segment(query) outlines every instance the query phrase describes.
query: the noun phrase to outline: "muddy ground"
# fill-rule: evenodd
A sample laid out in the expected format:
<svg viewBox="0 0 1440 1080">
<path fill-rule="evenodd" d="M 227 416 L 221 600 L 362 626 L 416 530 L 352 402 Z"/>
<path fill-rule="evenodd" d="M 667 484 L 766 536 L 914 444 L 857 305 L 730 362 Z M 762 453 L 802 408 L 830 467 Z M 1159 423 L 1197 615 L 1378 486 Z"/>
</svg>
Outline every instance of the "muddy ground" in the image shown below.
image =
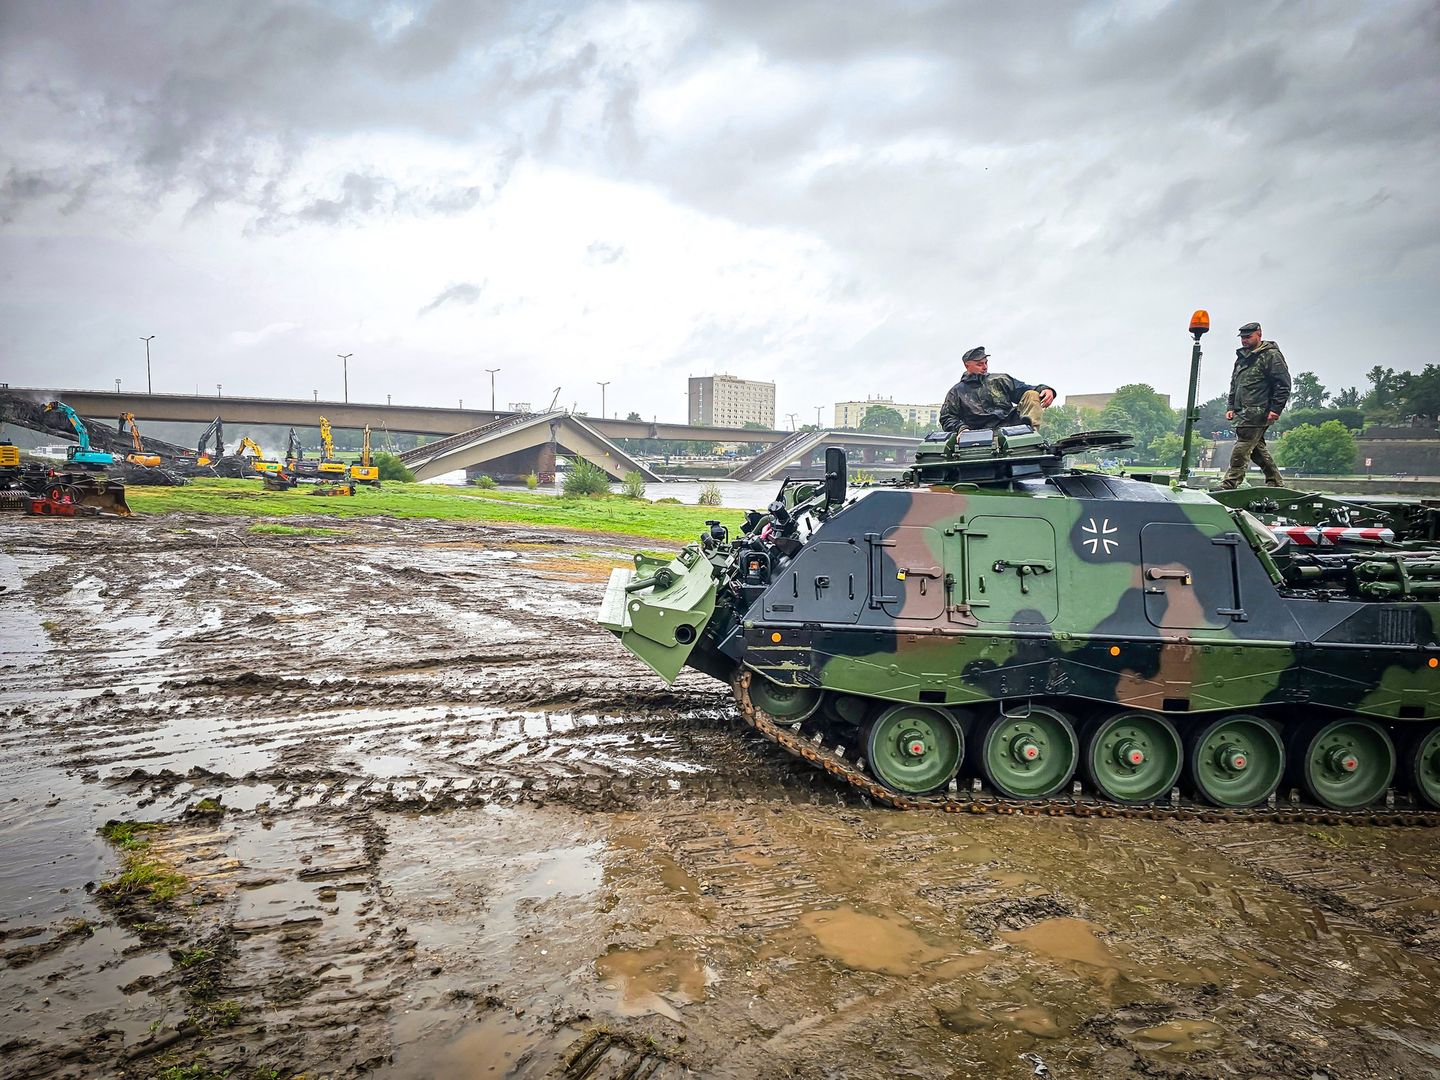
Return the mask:
<svg viewBox="0 0 1440 1080">
<path fill-rule="evenodd" d="M 6 1077 L 866 1077 L 1415 1077 L 1440 1075 L 1440 830 L 943 817 L 875 809 L 741 728 L 723 687 L 691 672 L 667 689 L 591 622 L 609 567 L 624 562 L 631 540 L 505 527 L 377 520 L 346 524 L 343 538 L 252 535 L 241 521 L 173 516 L 117 522 L 0 521 L 0 762 L 0 1055 Z M 168 902 L 112 885 L 127 864 L 174 886 Z M 112 843 L 99 833 L 108 821 L 161 823 Z"/>
</svg>

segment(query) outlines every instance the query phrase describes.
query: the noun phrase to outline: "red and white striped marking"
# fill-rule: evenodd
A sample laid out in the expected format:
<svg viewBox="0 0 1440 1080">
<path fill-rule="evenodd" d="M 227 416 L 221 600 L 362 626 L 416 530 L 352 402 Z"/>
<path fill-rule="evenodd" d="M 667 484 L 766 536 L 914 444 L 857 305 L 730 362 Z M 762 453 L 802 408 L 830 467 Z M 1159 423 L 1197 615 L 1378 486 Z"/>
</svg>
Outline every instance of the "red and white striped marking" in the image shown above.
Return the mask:
<svg viewBox="0 0 1440 1080">
<path fill-rule="evenodd" d="M 1281 526 L 1272 529 L 1277 536 L 1287 539 L 1298 546 L 1331 546 L 1349 542 L 1388 543 L 1394 540 L 1393 530 L 1385 528 L 1310 527 L 1298 526 Z"/>
</svg>

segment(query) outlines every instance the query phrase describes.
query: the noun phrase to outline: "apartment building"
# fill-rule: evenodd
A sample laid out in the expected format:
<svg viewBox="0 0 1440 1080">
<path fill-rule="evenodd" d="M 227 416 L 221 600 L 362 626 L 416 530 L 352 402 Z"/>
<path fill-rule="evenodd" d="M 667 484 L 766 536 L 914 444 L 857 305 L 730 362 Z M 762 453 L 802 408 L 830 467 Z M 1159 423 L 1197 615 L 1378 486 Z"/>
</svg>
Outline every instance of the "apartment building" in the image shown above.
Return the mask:
<svg viewBox="0 0 1440 1080">
<path fill-rule="evenodd" d="M 897 404 L 889 397 L 873 396 L 864 401 L 837 402 L 835 406 L 835 427 L 840 428 L 859 428 L 869 408 L 879 406 L 892 409 L 899 413 L 907 425 L 914 425 L 920 429 L 938 430 L 941 404 Z"/>
<path fill-rule="evenodd" d="M 741 428 L 747 423 L 757 423 L 768 429 L 775 428 L 775 383 L 742 379 L 726 373 L 703 377 L 690 377 L 688 389 L 688 420 L 689 424 Z"/>
</svg>

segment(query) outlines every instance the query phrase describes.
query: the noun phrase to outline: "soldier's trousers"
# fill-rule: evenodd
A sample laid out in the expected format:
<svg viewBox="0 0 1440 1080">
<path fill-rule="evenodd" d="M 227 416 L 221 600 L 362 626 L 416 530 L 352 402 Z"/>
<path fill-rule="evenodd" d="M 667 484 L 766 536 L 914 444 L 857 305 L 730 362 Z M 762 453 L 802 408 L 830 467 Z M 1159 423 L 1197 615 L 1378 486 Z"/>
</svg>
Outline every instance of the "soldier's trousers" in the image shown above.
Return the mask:
<svg viewBox="0 0 1440 1080">
<path fill-rule="evenodd" d="M 1236 440 L 1229 467 L 1223 478 L 1221 487 L 1231 489 L 1238 487 L 1245 477 L 1249 465 L 1252 460 L 1260 467 L 1265 476 L 1267 485 L 1283 486 L 1283 481 L 1265 442 L 1267 424 L 1252 426 L 1240 426 L 1236 428 Z"/>
<path fill-rule="evenodd" d="M 1045 410 L 1038 391 L 1031 390 L 1023 393 L 1016 411 L 1034 428 L 1039 429 Z"/>
</svg>

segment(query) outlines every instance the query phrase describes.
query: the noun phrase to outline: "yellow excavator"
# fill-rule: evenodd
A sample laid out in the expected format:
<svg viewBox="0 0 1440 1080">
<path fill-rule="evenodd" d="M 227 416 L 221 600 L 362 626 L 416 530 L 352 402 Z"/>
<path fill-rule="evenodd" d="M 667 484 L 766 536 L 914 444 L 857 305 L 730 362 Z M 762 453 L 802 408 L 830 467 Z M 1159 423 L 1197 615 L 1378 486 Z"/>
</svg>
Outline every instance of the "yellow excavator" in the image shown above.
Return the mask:
<svg viewBox="0 0 1440 1080">
<path fill-rule="evenodd" d="M 327 418 L 320 416 L 320 432 L 322 447 L 321 458 L 316 467 L 318 477 L 322 479 L 344 479 L 348 474 L 347 466 L 342 462 L 335 460 L 331 426 Z"/>
<path fill-rule="evenodd" d="M 123 433 L 128 429 L 132 439 L 133 450 L 124 457 L 128 463 L 139 466 L 150 467 L 159 467 L 163 461 L 159 455 L 145 452 L 143 443 L 134 414 L 130 412 L 125 412 L 120 415 L 119 430 Z"/>
<path fill-rule="evenodd" d="M 255 472 L 263 474 L 270 473 L 277 473 L 280 469 L 280 461 L 265 458 L 262 448 L 247 436 L 242 438 L 238 453 L 243 457 L 248 450 L 252 456 L 247 458 Z"/>
<path fill-rule="evenodd" d="M 354 482 L 379 485 L 379 468 L 372 462 L 371 449 L 371 431 L 368 424 L 364 427 L 361 458 L 359 464 L 352 464 L 349 469 L 349 479 Z"/>
</svg>

